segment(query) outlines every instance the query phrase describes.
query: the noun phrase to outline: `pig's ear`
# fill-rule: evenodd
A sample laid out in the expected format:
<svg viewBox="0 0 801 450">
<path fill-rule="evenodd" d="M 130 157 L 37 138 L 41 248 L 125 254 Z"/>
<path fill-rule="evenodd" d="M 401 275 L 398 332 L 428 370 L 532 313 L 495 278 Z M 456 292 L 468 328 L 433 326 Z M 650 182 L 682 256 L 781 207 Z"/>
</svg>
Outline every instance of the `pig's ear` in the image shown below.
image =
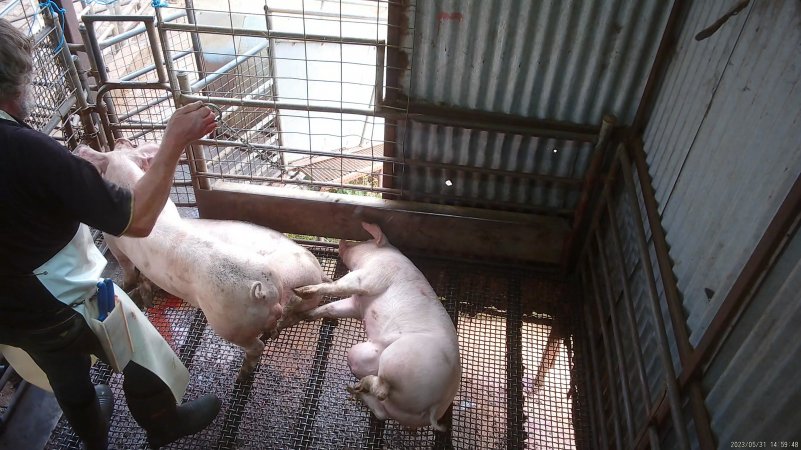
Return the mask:
<svg viewBox="0 0 801 450">
<path fill-rule="evenodd" d="M 108 163 L 107 155 L 96 151 L 90 147 L 85 145 L 81 144 L 76 149 L 74 153 L 78 156 L 88 161 L 96 167 L 101 174 L 105 173 Z"/>
<path fill-rule="evenodd" d="M 147 171 L 150 167 L 155 156 L 159 150 L 159 145 L 153 143 L 149 143 L 141 146 L 137 148 L 137 153 L 140 158 L 140 162 L 139 166 L 143 171 Z"/>
<path fill-rule="evenodd" d="M 364 222 L 362 222 L 362 227 L 373 237 L 375 241 L 377 246 L 381 246 L 385 244 L 386 240 L 384 235 L 378 225 Z"/>
</svg>

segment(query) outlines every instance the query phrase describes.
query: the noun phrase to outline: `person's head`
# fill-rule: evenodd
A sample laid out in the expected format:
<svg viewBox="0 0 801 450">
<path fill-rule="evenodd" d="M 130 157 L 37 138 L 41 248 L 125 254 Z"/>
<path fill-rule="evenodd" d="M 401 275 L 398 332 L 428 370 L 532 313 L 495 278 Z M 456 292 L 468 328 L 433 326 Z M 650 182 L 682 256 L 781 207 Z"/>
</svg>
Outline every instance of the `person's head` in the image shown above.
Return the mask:
<svg viewBox="0 0 801 450">
<path fill-rule="evenodd" d="M 33 105 L 30 87 L 33 67 L 33 61 L 32 57 L 33 41 L 17 29 L 7 20 L 0 18 L 0 107 L 10 113 L 22 119 L 27 118 Z"/>
</svg>

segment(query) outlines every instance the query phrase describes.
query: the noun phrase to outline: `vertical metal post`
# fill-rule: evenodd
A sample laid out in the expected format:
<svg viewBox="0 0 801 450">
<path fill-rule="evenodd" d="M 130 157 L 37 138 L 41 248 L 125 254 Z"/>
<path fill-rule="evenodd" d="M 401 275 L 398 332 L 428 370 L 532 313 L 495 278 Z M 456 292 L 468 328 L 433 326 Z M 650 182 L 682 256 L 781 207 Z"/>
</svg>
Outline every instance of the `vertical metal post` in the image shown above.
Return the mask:
<svg viewBox="0 0 801 450">
<path fill-rule="evenodd" d="M 198 144 L 190 144 L 187 149 L 186 154 L 188 160 L 193 187 L 197 194 L 197 190 L 209 190 L 210 186 L 208 178 L 198 175 L 198 172 L 206 173 L 207 169 L 206 162 L 203 153 L 202 147 Z M 187 74 L 183 72 L 177 75 L 177 77 L 182 94 L 191 94 L 191 89 Z"/>
<path fill-rule="evenodd" d="M 144 24 L 146 28 L 147 35 L 159 82 L 164 83 L 168 83 L 168 79 L 162 55 L 158 50 L 160 48 L 154 22 L 152 17 L 149 17 Z"/>
<path fill-rule="evenodd" d="M 81 23 L 79 29 L 83 38 L 93 73 L 94 73 L 98 82 L 97 88 L 99 89 L 108 82 L 108 77 L 103 60 L 102 51 L 99 46 L 93 24 L 88 27 Z M 109 122 L 116 124 L 119 123 L 113 103 L 112 99 L 108 97 L 104 97 L 105 108 L 107 113 Z M 115 139 L 122 137 L 117 130 L 107 130 L 105 132 L 109 142 L 114 142 Z"/>
<path fill-rule="evenodd" d="M 611 199 L 608 192 L 605 192 L 606 207 L 609 218 L 609 224 L 616 263 L 621 267 L 620 276 L 623 292 L 623 298 L 627 320 L 630 332 L 629 337 L 635 348 L 634 356 L 646 414 L 646 422 L 650 422 L 650 416 L 653 412 L 652 407 L 651 395 L 649 390 L 642 349 L 638 332 L 636 316 L 634 310 L 633 302 L 628 283 L 622 245 L 618 231 L 619 228 L 615 217 Z M 649 423 L 648 430 L 652 450 L 659 450 L 660 444 L 655 427 Z"/>
<path fill-rule="evenodd" d="M 599 233 L 595 233 L 598 255 L 606 289 L 606 302 L 609 309 L 612 339 L 617 356 L 618 369 L 621 381 L 622 389 L 622 395 L 624 403 L 624 411 L 626 415 L 627 434 L 630 447 L 634 442 L 634 426 L 631 396 L 631 391 L 628 378 L 628 371 L 625 361 L 625 353 L 623 349 L 620 328 L 618 322 L 613 294 L 609 267 Z M 602 295 L 598 292 L 598 301 Z"/>
<path fill-rule="evenodd" d="M 169 41 L 166 30 L 158 25 L 163 23 L 163 16 L 161 12 L 161 8 L 155 8 L 156 16 L 158 21 L 157 28 L 161 44 L 167 76 L 173 96 L 174 103 L 178 108 L 180 99 L 180 85 L 177 78 L 173 57 L 168 45 Z"/>
<path fill-rule="evenodd" d="M 596 414 L 598 421 L 598 428 L 601 432 L 600 436 L 601 440 L 601 446 L 604 450 L 609 449 L 609 438 L 605 421 L 604 420 L 605 416 L 603 408 L 603 403 L 601 394 L 602 386 L 600 378 L 601 366 L 598 360 L 593 342 L 596 336 L 594 329 L 594 323 L 588 301 L 589 296 L 586 291 L 588 281 L 585 274 L 582 281 L 585 287 L 584 306 L 583 308 L 587 330 L 587 348 L 590 353 L 590 357 L 592 372 L 596 389 L 594 389 L 596 409 Z"/>
<path fill-rule="evenodd" d="M 623 175 L 625 187 L 624 195 L 628 198 L 631 211 L 644 274 L 648 285 L 648 297 L 652 316 L 657 333 L 657 342 L 660 356 L 665 374 L 666 389 L 674 426 L 680 448 L 689 449 L 689 441 L 682 411 L 681 398 L 669 346 L 669 343 L 662 314 L 652 265 L 642 218 L 631 171 L 632 165 L 626 152 L 625 146 L 621 144 L 617 153 L 621 163 L 621 171 Z"/>
<path fill-rule="evenodd" d="M 194 52 L 195 59 L 197 67 L 198 79 L 203 79 L 205 76 L 203 57 L 202 46 L 198 33 L 191 33 L 190 36 Z M 187 15 L 187 20 L 189 24 L 195 25 L 196 23 L 195 8 L 192 0 L 185 0 L 185 7 Z"/>
<path fill-rule="evenodd" d="M 275 40 L 272 36 L 271 31 L 273 30 L 271 13 L 266 2 L 264 7 L 267 31 L 269 36 L 268 41 L 268 53 L 269 75 L 272 81 L 272 85 L 271 90 L 273 102 L 276 103 L 279 101 L 279 97 L 276 73 L 275 64 L 275 53 L 276 51 Z M 278 147 L 283 148 L 283 140 L 279 109 L 274 107 L 275 123 L 278 139 Z M 286 165 L 284 152 L 280 150 L 281 166 L 282 173 L 285 171 Z"/>
<path fill-rule="evenodd" d="M 633 157 L 641 188 L 647 217 L 650 227 L 659 269 L 679 355 L 682 367 L 686 369 L 693 351 L 686 326 L 686 320 L 682 308 L 682 304 L 671 266 L 666 238 L 659 216 L 654 192 L 648 172 L 642 141 L 637 141 L 632 149 Z M 697 380 L 693 379 L 689 384 L 689 390 L 690 404 L 697 434 L 702 448 L 714 448 L 715 444 L 701 386 Z"/>
<path fill-rule="evenodd" d="M 596 403 L 596 399 L 594 393 L 597 393 L 600 388 L 594 385 L 593 378 L 588 374 L 595 371 L 591 363 L 589 354 L 591 350 L 588 342 L 587 333 L 583 333 L 581 337 L 581 344 L 583 348 L 580 352 L 583 360 L 582 364 L 585 369 L 584 383 L 585 395 L 588 405 L 588 412 L 590 424 L 590 437 L 595 438 L 601 436 L 602 430 L 597 423 L 601 420 L 598 416 L 598 410 L 599 406 Z M 597 445 L 590 445 L 590 448 L 598 448 Z M 597 444 L 595 440 L 591 440 L 591 444 Z"/>
<path fill-rule="evenodd" d="M 611 359 L 613 356 L 609 340 L 609 335 L 599 296 L 600 291 L 597 279 L 591 263 L 591 256 L 592 252 L 588 252 L 587 263 L 592 285 L 594 296 L 594 300 L 601 329 L 601 334 L 604 347 L 609 390 L 610 394 L 610 402 L 612 406 L 613 418 L 616 440 L 616 449 L 621 450 L 624 448 L 621 430 L 619 406 L 619 397 L 615 381 L 613 368 Z"/>
<path fill-rule="evenodd" d="M 80 85 L 85 88 L 88 96 L 87 103 L 87 108 L 79 111 L 81 121 L 84 128 L 85 136 L 91 136 L 92 140 L 88 144 L 97 151 L 101 151 L 104 147 L 108 148 L 108 142 L 104 133 L 97 132 L 96 124 L 101 122 L 100 115 L 95 111 L 89 110 L 89 104 L 94 104 L 94 100 L 91 98 L 92 92 L 89 88 L 89 83 L 84 70 L 82 69 L 80 59 L 73 59 L 76 71 L 79 78 Z"/>
</svg>

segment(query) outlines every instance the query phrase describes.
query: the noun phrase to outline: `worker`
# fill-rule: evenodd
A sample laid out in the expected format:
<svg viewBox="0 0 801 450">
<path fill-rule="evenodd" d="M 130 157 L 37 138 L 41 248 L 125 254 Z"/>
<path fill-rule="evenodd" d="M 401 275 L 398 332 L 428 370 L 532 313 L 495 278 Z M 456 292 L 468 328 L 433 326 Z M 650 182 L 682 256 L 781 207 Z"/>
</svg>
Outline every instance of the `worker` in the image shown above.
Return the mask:
<svg viewBox="0 0 801 450">
<path fill-rule="evenodd" d="M 89 310 L 84 303 L 94 301 L 98 276 L 107 262 L 94 244 L 87 226 L 118 236 L 144 237 L 149 234 L 168 198 L 177 163 L 185 146 L 214 130 L 216 125 L 213 113 L 199 102 L 177 109 L 169 121 L 151 168 L 130 191 L 105 181 L 94 166 L 73 154 L 51 137 L 34 130 L 25 123 L 35 102 L 32 96 L 32 41 L 5 19 L 0 20 L 0 343 L 25 350 L 44 373 L 69 424 L 89 450 L 107 448 L 109 426 L 114 404 L 112 392 L 106 385 L 94 386 L 90 379 L 90 354 L 108 362 L 110 357 L 80 311 Z M 221 408 L 217 396 L 207 395 L 180 405 L 176 401 L 185 391 L 168 384 L 170 367 L 181 366 L 180 360 L 158 357 L 168 344 L 158 335 L 160 351 L 151 351 L 148 345 L 133 346 L 133 356 L 123 369 L 123 390 L 131 415 L 145 431 L 151 447 L 157 448 L 203 429 L 213 421 Z M 152 325 L 144 319 L 148 328 L 129 323 L 134 342 L 142 342 L 137 333 L 157 333 Z M 183 388 L 189 379 L 187 371 Z"/>
</svg>

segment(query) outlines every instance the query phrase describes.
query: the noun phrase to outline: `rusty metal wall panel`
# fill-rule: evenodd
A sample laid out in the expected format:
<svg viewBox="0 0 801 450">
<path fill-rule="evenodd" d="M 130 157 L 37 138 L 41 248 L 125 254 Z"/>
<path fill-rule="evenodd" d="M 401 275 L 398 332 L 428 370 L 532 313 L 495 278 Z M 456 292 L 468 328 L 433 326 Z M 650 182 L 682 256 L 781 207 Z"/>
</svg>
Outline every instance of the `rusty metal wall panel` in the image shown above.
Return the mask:
<svg viewBox="0 0 801 450">
<path fill-rule="evenodd" d="M 411 52 L 410 67 L 401 78 L 403 93 L 413 99 L 443 105 L 583 124 L 597 125 L 605 113 L 616 114 L 621 123 L 631 123 L 638 106 L 672 3 L 658 0 L 615 0 L 611 2 L 511 0 L 436 0 L 415 2 L 406 10 L 415 29 L 405 36 L 402 45 Z"/>
<path fill-rule="evenodd" d="M 801 89 L 797 88 L 801 73 L 801 29 L 798 25 L 801 2 L 752 1 L 748 8 L 727 22 L 715 35 L 699 43 L 691 37 L 713 22 L 731 7 L 731 2 L 722 0 L 714 2 L 694 2 L 682 32 L 677 54 L 657 99 L 657 107 L 646 131 L 645 142 L 676 275 L 683 297 L 693 344 L 697 343 L 792 184 L 801 171 L 801 107 Z"/>
<path fill-rule="evenodd" d="M 437 197 L 429 198 L 430 194 L 456 196 L 464 200 L 454 203 L 466 206 L 480 206 L 524 211 L 533 207 L 556 209 L 573 209 L 578 201 L 580 185 L 561 185 L 545 180 L 526 179 L 527 174 L 547 175 L 555 177 L 582 178 L 588 166 L 593 147 L 591 143 L 539 138 L 505 133 L 474 130 L 408 121 L 402 130 L 401 151 L 406 159 L 454 165 L 452 170 L 417 166 L 412 162 L 398 175 L 407 199 L 438 203 Z M 505 171 L 509 174 L 488 174 L 462 169 L 460 167 Z"/>
<path fill-rule="evenodd" d="M 797 408 L 801 395 L 796 381 L 801 368 L 801 310 L 801 233 L 797 229 L 789 244 L 745 311 L 705 374 L 704 381 L 712 426 L 721 447 L 728 446 L 731 441 L 799 441 L 798 426 L 801 421 L 801 409 Z"/>
</svg>

